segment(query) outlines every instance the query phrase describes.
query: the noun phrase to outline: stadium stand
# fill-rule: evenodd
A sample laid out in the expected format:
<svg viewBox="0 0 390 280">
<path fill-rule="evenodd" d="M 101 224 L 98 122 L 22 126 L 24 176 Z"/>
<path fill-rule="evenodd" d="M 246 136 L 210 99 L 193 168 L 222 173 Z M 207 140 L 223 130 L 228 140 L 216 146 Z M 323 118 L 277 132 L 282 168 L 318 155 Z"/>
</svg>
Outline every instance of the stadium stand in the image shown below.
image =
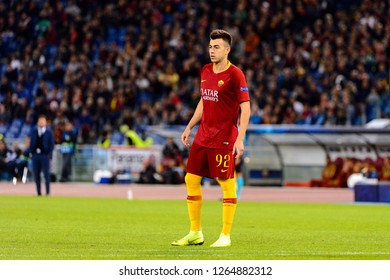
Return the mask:
<svg viewBox="0 0 390 280">
<path fill-rule="evenodd" d="M 209 62 L 207 49 L 209 32 L 214 28 L 224 28 L 233 34 L 234 43 L 231 55 L 232 62 L 245 71 L 252 98 L 251 124 L 265 124 L 339 126 L 361 126 L 376 118 L 390 118 L 389 64 L 390 50 L 389 2 L 385 0 L 372 1 L 368 0 L 244 0 L 240 1 L 226 0 L 222 6 L 219 1 L 183 1 L 179 0 L 159 1 L 26 0 L 14 1 L 0 0 L 0 133 L 15 142 L 22 143 L 39 114 L 46 114 L 55 128 L 63 117 L 69 119 L 79 130 L 79 144 L 96 144 L 103 129 L 111 128 L 112 144 L 123 144 L 123 138 L 118 129 L 125 124 L 137 132 L 149 125 L 182 125 L 187 123 L 195 108 L 198 97 L 199 71 L 203 64 Z M 166 84 L 167 77 L 177 81 L 173 84 Z"/>
</svg>

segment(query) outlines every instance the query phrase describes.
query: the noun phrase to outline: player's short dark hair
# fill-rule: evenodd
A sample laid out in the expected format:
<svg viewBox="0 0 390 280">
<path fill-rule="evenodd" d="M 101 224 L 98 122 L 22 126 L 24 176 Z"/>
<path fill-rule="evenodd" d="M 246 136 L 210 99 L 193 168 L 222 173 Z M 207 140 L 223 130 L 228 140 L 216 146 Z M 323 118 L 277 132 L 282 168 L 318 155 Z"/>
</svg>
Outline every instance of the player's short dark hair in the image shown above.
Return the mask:
<svg viewBox="0 0 390 280">
<path fill-rule="evenodd" d="M 212 40 L 219 39 L 219 38 L 228 43 L 231 48 L 232 42 L 232 36 L 227 31 L 219 29 L 215 29 L 217 30 L 213 30 L 210 34 L 210 39 Z"/>
</svg>

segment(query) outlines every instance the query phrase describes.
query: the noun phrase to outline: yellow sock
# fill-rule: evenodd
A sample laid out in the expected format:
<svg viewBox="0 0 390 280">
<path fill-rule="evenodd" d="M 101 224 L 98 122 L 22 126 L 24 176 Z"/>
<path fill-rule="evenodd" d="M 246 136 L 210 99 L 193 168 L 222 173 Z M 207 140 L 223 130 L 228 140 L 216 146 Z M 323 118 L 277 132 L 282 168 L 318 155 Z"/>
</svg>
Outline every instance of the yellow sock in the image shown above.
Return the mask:
<svg viewBox="0 0 390 280">
<path fill-rule="evenodd" d="M 218 181 L 221 186 L 223 193 L 223 208 L 222 223 L 223 221 L 222 233 L 226 235 L 230 235 L 231 230 L 234 218 L 237 202 L 235 187 L 235 180 L 233 179 L 229 179 L 223 180 L 219 179 Z"/>
<path fill-rule="evenodd" d="M 186 173 L 185 180 L 187 188 L 187 205 L 189 217 L 191 225 L 191 231 L 197 231 L 201 230 L 201 216 L 202 196 L 201 181 L 202 177 L 200 176 L 189 173 Z"/>
</svg>

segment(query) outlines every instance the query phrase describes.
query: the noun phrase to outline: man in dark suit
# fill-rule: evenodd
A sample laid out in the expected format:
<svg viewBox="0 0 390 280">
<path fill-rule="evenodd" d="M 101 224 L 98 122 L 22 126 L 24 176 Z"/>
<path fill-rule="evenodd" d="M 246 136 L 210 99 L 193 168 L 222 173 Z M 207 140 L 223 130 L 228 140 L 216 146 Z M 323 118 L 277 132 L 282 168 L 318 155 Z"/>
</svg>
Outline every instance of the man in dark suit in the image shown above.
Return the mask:
<svg viewBox="0 0 390 280">
<path fill-rule="evenodd" d="M 47 125 L 47 120 L 45 116 L 41 115 L 38 119 L 38 123 L 36 127 L 32 130 L 30 138 L 30 144 L 28 149 L 26 152 L 32 155 L 32 163 L 33 173 L 36 185 L 37 191 L 37 195 L 41 197 L 41 179 L 40 175 L 42 171 L 45 179 L 46 192 L 46 196 L 50 195 L 50 161 L 52 157 L 55 142 L 54 141 L 54 135 L 51 129 Z"/>
</svg>

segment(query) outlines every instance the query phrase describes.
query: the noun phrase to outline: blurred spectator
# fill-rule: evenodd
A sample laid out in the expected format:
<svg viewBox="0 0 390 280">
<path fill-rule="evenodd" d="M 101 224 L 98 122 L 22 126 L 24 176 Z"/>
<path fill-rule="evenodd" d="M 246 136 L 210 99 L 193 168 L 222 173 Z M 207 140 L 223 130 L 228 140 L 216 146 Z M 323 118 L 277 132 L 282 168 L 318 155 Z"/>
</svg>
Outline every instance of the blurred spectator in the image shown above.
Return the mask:
<svg viewBox="0 0 390 280">
<path fill-rule="evenodd" d="M 312 125 L 320 125 L 324 124 L 325 120 L 325 116 L 323 112 L 321 112 L 319 106 L 315 105 L 312 109 L 311 113 L 308 115 L 305 121 L 305 124 Z"/>
<path fill-rule="evenodd" d="M 383 157 L 381 164 L 380 163 L 378 167 L 377 166 L 378 170 L 378 179 L 381 181 L 390 181 L 390 157 L 386 156 L 387 157 Z"/>
<path fill-rule="evenodd" d="M 10 113 L 11 120 L 12 119 L 14 119 L 16 115 L 20 110 L 19 100 L 18 98 L 18 94 L 14 93 L 11 98 L 10 102 L 7 104 L 6 105 L 7 109 Z"/>
<path fill-rule="evenodd" d="M 66 121 L 64 129 L 61 134 L 60 148 L 60 152 L 62 155 L 62 165 L 60 182 L 67 182 L 71 181 L 72 163 L 72 159 L 76 151 L 77 139 L 77 132 L 70 121 Z"/>
<path fill-rule="evenodd" d="M 173 137 L 168 137 L 162 151 L 161 173 L 164 178 L 164 182 L 167 184 L 180 184 L 184 182 L 183 154 L 179 147 L 175 142 Z"/>
<path fill-rule="evenodd" d="M 372 121 L 370 120 L 376 119 L 381 117 L 381 102 L 380 97 L 375 87 L 373 87 L 368 95 L 366 99 L 366 108 L 367 122 Z"/>
<path fill-rule="evenodd" d="M 4 175 L 7 180 L 8 180 L 14 177 L 15 177 L 15 171 L 17 154 L 9 148 L 8 148 L 4 138 L 0 141 L 0 172 L 3 177 Z"/>
<path fill-rule="evenodd" d="M 103 148 L 109 148 L 111 145 L 111 134 L 108 130 L 104 130 L 101 132 L 101 136 L 98 139 L 98 147 Z"/>
<path fill-rule="evenodd" d="M 95 138 L 92 136 L 95 135 L 91 132 L 93 132 L 94 122 L 92 115 L 90 113 L 87 108 L 82 108 L 81 111 L 81 115 L 75 119 L 76 126 L 77 125 L 80 129 L 80 136 L 81 134 L 80 140 L 80 144 L 84 144 L 93 143 Z"/>
<path fill-rule="evenodd" d="M 10 113 L 6 108 L 6 106 L 2 103 L 0 103 L 0 124 L 5 124 L 6 126 L 9 122 L 11 118 Z"/>
<path fill-rule="evenodd" d="M 98 135 L 102 130 L 104 126 L 108 123 L 109 115 L 109 110 L 104 98 L 102 97 L 98 97 L 96 107 L 94 111 L 93 117 L 96 127 L 96 134 Z"/>
<path fill-rule="evenodd" d="M 13 91 L 13 88 L 11 83 L 10 83 L 8 78 L 7 75 L 3 75 L 1 79 L 0 92 L 0 93 L 2 96 L 6 96 L 8 94 Z"/>
<path fill-rule="evenodd" d="M 50 80 L 56 84 L 61 85 L 63 84 L 64 80 L 65 72 L 63 68 L 63 66 L 60 60 L 57 60 L 55 63 L 55 67 L 50 73 Z"/>
<path fill-rule="evenodd" d="M 14 113 L 14 118 L 19 119 L 25 121 L 27 121 L 28 112 L 30 108 L 28 102 L 29 101 L 25 98 L 20 98 L 18 102 L 19 104 L 17 108 Z"/>
<path fill-rule="evenodd" d="M 138 183 L 143 184 L 154 184 L 163 183 L 163 178 L 157 171 L 156 163 L 154 157 L 151 156 L 150 158 L 145 160 L 144 163 L 143 169 L 140 173 Z"/>
<path fill-rule="evenodd" d="M 174 67 L 173 63 L 169 63 L 164 71 L 159 74 L 158 79 L 160 83 L 161 81 L 162 87 L 162 91 L 165 96 L 169 94 L 172 91 L 176 91 L 178 87 L 179 77 L 179 76 Z"/>
<path fill-rule="evenodd" d="M 126 145 L 138 147 L 142 148 L 143 147 L 149 147 L 153 145 L 153 139 L 149 137 L 145 137 L 144 132 L 140 135 L 135 131 L 130 129 L 127 125 L 123 124 L 125 125 L 121 125 L 120 130 L 125 137 L 126 141 Z"/>
<path fill-rule="evenodd" d="M 16 182 L 21 181 L 26 182 L 28 174 L 28 158 L 24 155 L 24 151 L 15 143 L 13 146 L 13 151 L 15 152 L 16 156 L 14 170 L 13 179 L 13 183 L 16 184 Z"/>
<path fill-rule="evenodd" d="M 164 146 L 162 152 L 164 160 L 165 159 L 172 159 L 176 161 L 178 166 L 182 161 L 181 152 L 173 137 L 169 137 L 166 139 L 166 143 Z"/>
<path fill-rule="evenodd" d="M 165 159 L 165 162 L 162 168 L 161 174 L 163 178 L 163 183 L 168 184 L 180 184 L 184 182 L 183 171 L 181 167 L 177 165 L 176 160 L 174 159 Z"/>
</svg>

